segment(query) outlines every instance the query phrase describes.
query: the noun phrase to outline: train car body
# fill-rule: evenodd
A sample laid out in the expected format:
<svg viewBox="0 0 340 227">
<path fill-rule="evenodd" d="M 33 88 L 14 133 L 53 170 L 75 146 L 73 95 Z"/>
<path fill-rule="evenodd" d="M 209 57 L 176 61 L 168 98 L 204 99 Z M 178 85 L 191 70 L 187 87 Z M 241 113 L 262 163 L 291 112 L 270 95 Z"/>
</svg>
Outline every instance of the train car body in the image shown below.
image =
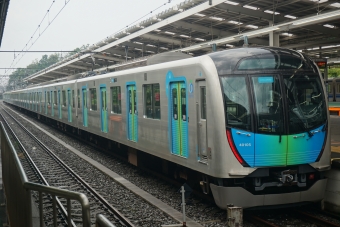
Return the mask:
<svg viewBox="0 0 340 227">
<path fill-rule="evenodd" d="M 333 102 L 340 102 L 340 79 L 336 78 L 332 78 L 334 79 L 329 79 L 327 80 L 328 90 L 328 99 L 330 103 Z"/>
<path fill-rule="evenodd" d="M 27 109 L 77 129 L 91 133 L 125 145 L 136 150 L 147 153 L 196 172 L 203 178 L 198 182 L 206 193 L 212 192 L 217 205 L 225 210 L 228 203 L 247 208 L 259 206 L 289 204 L 322 200 L 327 182 L 322 173 L 330 168 L 330 144 L 326 92 L 317 67 L 311 60 L 297 52 L 278 48 L 262 47 L 264 48 L 243 48 L 218 52 L 203 56 L 158 64 L 48 85 L 9 92 L 5 93 L 5 102 Z"/>
</svg>

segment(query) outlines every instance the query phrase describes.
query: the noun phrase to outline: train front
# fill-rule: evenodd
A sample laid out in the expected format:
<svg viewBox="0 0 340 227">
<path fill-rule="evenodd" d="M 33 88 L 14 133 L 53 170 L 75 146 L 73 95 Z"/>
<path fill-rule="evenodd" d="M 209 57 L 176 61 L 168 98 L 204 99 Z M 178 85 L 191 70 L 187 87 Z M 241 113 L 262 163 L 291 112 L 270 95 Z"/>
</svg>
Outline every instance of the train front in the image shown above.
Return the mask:
<svg viewBox="0 0 340 227">
<path fill-rule="evenodd" d="M 302 202 L 319 201 L 323 199 L 325 188 L 327 182 L 322 173 L 330 168 L 330 147 L 328 137 L 328 114 L 323 82 L 317 67 L 307 58 L 297 52 L 276 48 L 245 48 L 235 51 L 222 53 L 211 56 L 216 65 L 220 80 L 224 104 L 226 128 L 226 137 L 233 157 L 237 165 L 232 165 L 230 172 L 250 172 L 245 176 L 229 174 L 230 178 L 224 179 L 220 185 L 211 184 L 211 188 L 217 204 L 222 208 L 226 208 L 227 204 L 232 204 L 243 207 L 248 207 L 287 204 L 294 204 Z M 223 54 L 225 64 L 220 63 L 223 58 Z"/>
</svg>

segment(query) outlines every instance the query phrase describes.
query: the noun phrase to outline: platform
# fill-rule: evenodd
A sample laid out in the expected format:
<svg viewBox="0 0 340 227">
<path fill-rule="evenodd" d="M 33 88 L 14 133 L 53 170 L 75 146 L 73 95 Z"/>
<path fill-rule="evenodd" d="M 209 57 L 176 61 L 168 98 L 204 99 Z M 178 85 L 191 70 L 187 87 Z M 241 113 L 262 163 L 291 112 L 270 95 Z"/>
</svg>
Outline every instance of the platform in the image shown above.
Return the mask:
<svg viewBox="0 0 340 227">
<path fill-rule="evenodd" d="M 340 116 L 340 102 L 333 102 L 329 101 L 329 103 L 328 103 L 330 115 L 336 115 Z"/>
<path fill-rule="evenodd" d="M 1 152 L 0 155 L 0 226 L 6 226 L 3 224 L 7 224 L 7 217 L 6 213 L 5 198 L 4 191 L 2 177 L 2 167 L 1 156 Z"/>
<path fill-rule="evenodd" d="M 340 158 L 340 117 L 335 115 L 331 115 L 330 118 L 331 136 L 331 149 L 332 153 L 331 158 Z"/>
</svg>

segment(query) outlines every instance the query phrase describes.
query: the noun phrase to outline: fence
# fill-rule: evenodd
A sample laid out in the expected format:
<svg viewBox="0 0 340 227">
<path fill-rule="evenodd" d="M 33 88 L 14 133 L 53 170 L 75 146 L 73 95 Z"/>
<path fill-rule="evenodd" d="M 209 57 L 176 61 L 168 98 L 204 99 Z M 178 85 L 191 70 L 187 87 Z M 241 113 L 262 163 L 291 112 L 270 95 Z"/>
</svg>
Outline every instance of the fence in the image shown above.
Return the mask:
<svg viewBox="0 0 340 227">
<path fill-rule="evenodd" d="M 16 151 L 2 123 L 0 131 L 1 135 L 1 156 L 2 166 L 3 182 L 6 199 L 6 204 L 8 220 L 11 227 L 19 227 L 24 226 L 33 227 L 33 222 L 31 192 L 36 191 L 39 195 L 39 217 L 40 227 L 44 226 L 43 215 L 43 205 L 42 194 L 51 195 L 53 203 L 52 205 L 53 211 L 53 225 L 57 227 L 57 210 L 56 197 L 61 198 L 65 198 L 67 201 L 67 220 L 68 226 L 74 226 L 71 217 L 71 200 L 77 201 L 81 204 L 82 210 L 82 219 L 84 227 L 89 227 L 91 226 L 89 202 L 85 194 L 79 193 L 44 185 L 29 182 L 19 159 Z M 97 215 L 96 220 L 96 227 L 115 227 L 102 215 Z"/>
</svg>

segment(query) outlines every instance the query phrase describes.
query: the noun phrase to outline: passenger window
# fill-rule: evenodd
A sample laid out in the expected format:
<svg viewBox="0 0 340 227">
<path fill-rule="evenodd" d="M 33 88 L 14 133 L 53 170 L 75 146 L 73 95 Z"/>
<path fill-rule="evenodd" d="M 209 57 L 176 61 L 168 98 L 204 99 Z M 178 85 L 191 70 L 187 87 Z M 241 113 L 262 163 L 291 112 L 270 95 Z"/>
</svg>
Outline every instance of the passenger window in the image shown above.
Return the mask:
<svg viewBox="0 0 340 227">
<path fill-rule="evenodd" d="M 75 108 L 75 101 L 74 90 L 72 90 L 72 100 L 71 98 L 72 102 L 72 107 Z"/>
<path fill-rule="evenodd" d="M 78 108 L 80 108 L 80 89 L 77 89 L 77 96 L 78 104 Z"/>
<path fill-rule="evenodd" d="M 201 104 L 201 119 L 206 119 L 206 87 L 202 87 L 200 88 Z"/>
<path fill-rule="evenodd" d="M 177 107 L 178 109 L 177 102 L 177 90 L 178 89 L 174 88 L 172 90 L 173 108 L 173 116 L 174 120 L 177 120 L 178 118 L 178 111 Z"/>
<path fill-rule="evenodd" d="M 117 87 L 112 87 L 110 88 L 111 92 L 111 112 L 117 114 L 121 114 L 121 87 L 119 86 L 115 86 Z"/>
<path fill-rule="evenodd" d="M 97 110 L 97 99 L 96 88 L 91 88 L 90 91 L 90 98 L 91 106 L 91 110 L 95 110 L 93 111 Z"/>
<path fill-rule="evenodd" d="M 57 91 L 54 91 L 54 105 L 57 105 Z"/>
<path fill-rule="evenodd" d="M 66 106 L 66 92 L 64 89 L 62 92 L 62 105 L 65 106 Z"/>
<path fill-rule="evenodd" d="M 150 85 L 145 85 L 143 86 L 144 96 L 144 117 L 149 118 L 156 119 L 160 119 L 160 110 L 161 112 L 160 105 L 160 88 L 159 84 L 148 84 Z"/>
<path fill-rule="evenodd" d="M 84 88 L 83 90 L 83 107 L 86 108 L 87 108 L 87 92 Z"/>
</svg>

